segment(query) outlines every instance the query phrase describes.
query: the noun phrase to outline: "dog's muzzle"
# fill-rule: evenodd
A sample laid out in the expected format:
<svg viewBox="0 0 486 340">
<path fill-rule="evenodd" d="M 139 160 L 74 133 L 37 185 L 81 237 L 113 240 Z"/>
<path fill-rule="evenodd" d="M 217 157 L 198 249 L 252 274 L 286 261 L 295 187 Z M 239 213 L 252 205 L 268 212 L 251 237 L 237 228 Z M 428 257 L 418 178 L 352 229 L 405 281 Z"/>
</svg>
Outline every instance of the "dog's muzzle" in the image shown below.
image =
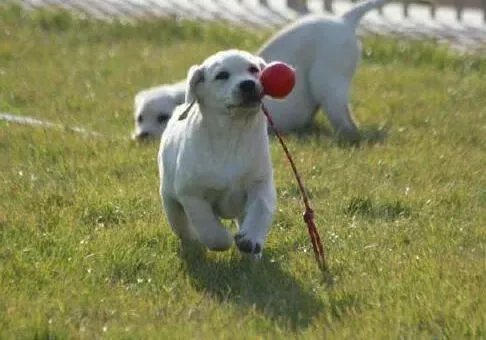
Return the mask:
<svg viewBox="0 0 486 340">
<path fill-rule="evenodd" d="M 252 80 L 243 80 L 239 85 L 239 90 L 241 95 L 242 105 L 245 106 L 250 106 L 255 105 L 260 103 L 261 99 L 261 90 L 257 84 L 257 83 Z"/>
<path fill-rule="evenodd" d="M 148 132 L 140 132 L 132 135 L 132 139 L 138 141 L 145 141 L 151 138 L 153 136 Z"/>
</svg>

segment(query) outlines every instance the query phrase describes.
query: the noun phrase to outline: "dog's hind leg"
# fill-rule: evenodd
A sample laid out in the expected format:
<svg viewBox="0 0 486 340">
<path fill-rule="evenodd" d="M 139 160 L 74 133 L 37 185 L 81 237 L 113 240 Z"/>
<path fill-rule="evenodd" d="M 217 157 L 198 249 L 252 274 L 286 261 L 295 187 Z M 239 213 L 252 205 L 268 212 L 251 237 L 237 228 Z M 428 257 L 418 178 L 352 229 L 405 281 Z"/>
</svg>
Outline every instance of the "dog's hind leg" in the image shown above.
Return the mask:
<svg viewBox="0 0 486 340">
<path fill-rule="evenodd" d="M 188 244 L 195 241 L 198 241 L 198 236 L 189 224 L 187 217 L 182 205 L 174 199 L 163 195 L 162 200 L 165 212 L 169 223 L 171 227 L 174 232 L 181 240 L 183 244 Z"/>
<path fill-rule="evenodd" d="M 218 251 L 228 250 L 231 247 L 233 240 L 230 233 L 217 217 L 216 217 L 210 204 L 204 200 L 197 197 L 186 197 L 181 200 L 189 222 L 198 234 L 200 242 L 202 243 L 211 250 Z"/>
<path fill-rule="evenodd" d="M 316 100 L 324 110 L 328 117 L 339 138 L 352 143 L 359 142 L 360 136 L 358 128 L 353 119 L 349 105 L 350 79 L 349 81 L 342 76 L 338 76 L 330 74 L 326 74 L 318 71 L 314 72 L 311 71 L 309 76 L 312 94 Z"/>
</svg>

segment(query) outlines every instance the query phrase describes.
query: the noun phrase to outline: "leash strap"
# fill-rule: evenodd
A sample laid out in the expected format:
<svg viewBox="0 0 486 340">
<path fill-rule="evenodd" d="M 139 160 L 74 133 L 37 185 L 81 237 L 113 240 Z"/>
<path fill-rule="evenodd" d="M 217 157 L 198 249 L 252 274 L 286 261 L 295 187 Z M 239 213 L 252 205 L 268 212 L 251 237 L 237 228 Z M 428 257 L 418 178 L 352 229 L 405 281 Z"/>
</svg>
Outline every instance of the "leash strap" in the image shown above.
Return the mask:
<svg viewBox="0 0 486 340">
<path fill-rule="evenodd" d="M 276 135 L 284 151 L 293 171 L 298 184 L 301 195 L 305 208 L 303 215 L 304 222 L 306 223 L 311 240 L 316 260 L 320 269 L 325 272 L 329 270 L 326 262 L 324 249 L 322 245 L 318 231 L 314 222 L 314 212 L 310 206 L 308 197 L 297 169 L 288 149 L 276 127 L 270 114 L 266 107 L 262 105 L 263 112 L 265 115 L 272 129 Z"/>
</svg>

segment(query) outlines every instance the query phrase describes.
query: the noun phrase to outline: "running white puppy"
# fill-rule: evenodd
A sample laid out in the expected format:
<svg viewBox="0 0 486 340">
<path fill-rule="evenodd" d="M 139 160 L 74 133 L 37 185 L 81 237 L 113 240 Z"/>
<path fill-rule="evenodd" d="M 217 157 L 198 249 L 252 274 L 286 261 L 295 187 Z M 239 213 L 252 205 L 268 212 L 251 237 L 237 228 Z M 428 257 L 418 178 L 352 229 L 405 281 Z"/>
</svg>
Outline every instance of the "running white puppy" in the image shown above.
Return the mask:
<svg viewBox="0 0 486 340">
<path fill-rule="evenodd" d="M 276 196 L 269 150 L 266 119 L 261 110 L 261 95 L 263 90 L 258 76 L 265 63 L 261 58 L 244 51 L 230 50 L 212 55 L 201 64 L 192 66 L 188 73 L 186 104 L 176 108 L 162 136 L 158 158 L 160 177 L 160 194 L 169 224 L 181 240 L 183 246 L 198 241 L 211 250 L 225 250 L 231 247 L 233 238 L 220 219 L 236 219 L 239 229 L 234 239 L 240 251 L 260 257 L 276 206 Z"/>
<path fill-rule="evenodd" d="M 259 50 L 258 54 L 268 62 L 278 60 L 291 64 L 296 68 L 296 84 L 291 94 L 284 100 L 265 99 L 265 105 L 269 108 L 278 129 L 282 131 L 288 131 L 301 128 L 311 124 L 318 109 L 322 108 L 327 115 L 337 134 L 344 139 L 353 142 L 359 141 L 359 131 L 353 119 L 348 105 L 352 78 L 360 61 L 360 47 L 356 32 L 356 28 L 362 16 L 369 11 L 384 4 L 390 0 L 367 0 L 356 5 L 347 12 L 340 16 L 309 15 L 280 31 Z M 165 127 L 165 123 L 156 120 L 158 114 L 170 115 L 170 109 L 183 102 L 182 96 L 174 96 L 174 92 L 180 91 L 183 95 L 184 88 L 178 84 L 158 87 L 158 99 L 146 102 L 142 101 L 136 102 L 135 118 L 136 132 L 134 138 L 160 137 Z M 139 121 L 148 122 L 142 126 Z M 180 98 L 178 103 L 174 98 Z"/>
</svg>

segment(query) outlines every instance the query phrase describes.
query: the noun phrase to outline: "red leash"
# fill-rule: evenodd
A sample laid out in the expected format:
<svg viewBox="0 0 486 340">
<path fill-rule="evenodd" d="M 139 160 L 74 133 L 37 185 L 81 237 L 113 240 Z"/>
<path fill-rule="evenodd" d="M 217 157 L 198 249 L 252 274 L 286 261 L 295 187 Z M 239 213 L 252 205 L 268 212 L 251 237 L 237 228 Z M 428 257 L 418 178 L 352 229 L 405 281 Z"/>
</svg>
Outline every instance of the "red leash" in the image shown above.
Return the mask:
<svg viewBox="0 0 486 340">
<path fill-rule="evenodd" d="M 327 272 L 328 268 L 325 257 L 325 255 L 318 231 L 314 222 L 314 212 L 310 206 L 308 197 L 306 193 L 301 179 L 294 162 L 280 134 L 276 128 L 270 114 L 264 105 L 262 105 L 263 111 L 272 129 L 275 133 L 290 163 L 299 187 L 305 208 L 305 212 L 303 214 L 303 219 L 307 225 L 315 256 L 319 267 L 322 271 Z"/>
</svg>

